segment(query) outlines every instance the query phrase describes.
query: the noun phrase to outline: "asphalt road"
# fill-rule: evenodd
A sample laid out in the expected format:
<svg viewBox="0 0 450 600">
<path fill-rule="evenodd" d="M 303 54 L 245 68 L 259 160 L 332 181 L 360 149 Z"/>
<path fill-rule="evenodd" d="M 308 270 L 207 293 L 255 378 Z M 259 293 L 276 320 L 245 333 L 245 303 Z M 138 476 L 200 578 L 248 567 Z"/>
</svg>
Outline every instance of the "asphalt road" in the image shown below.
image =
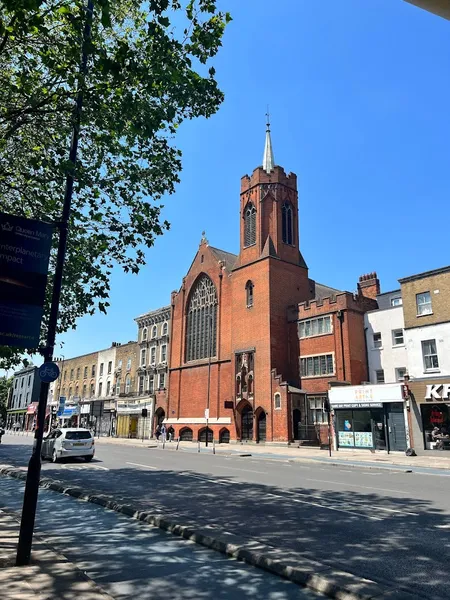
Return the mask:
<svg viewBox="0 0 450 600">
<path fill-rule="evenodd" d="M 426 598 L 442 599 L 450 596 L 449 560 L 450 556 L 450 476 L 445 474 L 422 474 L 307 463 L 298 463 L 262 458 L 212 455 L 98 444 L 95 461 L 89 464 L 74 462 L 59 464 L 44 463 L 43 470 L 46 475 L 104 493 L 113 494 L 117 500 L 176 517 L 187 525 L 193 521 L 288 550 L 379 582 L 393 582 Z M 32 438 L 5 436 L 0 452 L 0 464 L 27 465 Z"/>
</svg>

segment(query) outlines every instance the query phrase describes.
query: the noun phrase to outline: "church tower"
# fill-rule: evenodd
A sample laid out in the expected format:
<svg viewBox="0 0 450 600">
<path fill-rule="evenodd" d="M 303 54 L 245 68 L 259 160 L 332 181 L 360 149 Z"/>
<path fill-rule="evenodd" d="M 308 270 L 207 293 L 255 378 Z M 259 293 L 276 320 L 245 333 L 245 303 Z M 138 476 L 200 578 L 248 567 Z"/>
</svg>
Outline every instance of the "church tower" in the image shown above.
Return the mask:
<svg viewBox="0 0 450 600">
<path fill-rule="evenodd" d="M 299 250 L 298 198 L 297 187 L 297 176 L 292 173 L 286 174 L 283 168 L 275 165 L 269 119 L 267 119 L 265 145 L 262 166 L 255 169 L 250 177 L 246 175 L 241 180 L 240 207 L 240 250 L 238 264 L 242 266 L 252 263 L 266 257 L 271 256 L 285 262 L 307 268 L 306 264 Z"/>
<path fill-rule="evenodd" d="M 241 180 L 240 207 L 240 251 L 232 272 L 232 290 L 231 331 L 234 360 L 237 435 L 244 439 L 264 439 L 273 442 L 290 436 L 288 432 L 291 412 L 290 389 L 298 389 L 299 381 L 298 356 L 292 351 L 287 315 L 288 307 L 310 299 L 311 293 L 307 267 L 299 248 L 297 177 L 275 164 L 269 120 L 267 120 L 262 166 L 257 167 L 250 176 L 246 175 Z M 253 429 L 249 431 L 251 422 Z"/>
</svg>

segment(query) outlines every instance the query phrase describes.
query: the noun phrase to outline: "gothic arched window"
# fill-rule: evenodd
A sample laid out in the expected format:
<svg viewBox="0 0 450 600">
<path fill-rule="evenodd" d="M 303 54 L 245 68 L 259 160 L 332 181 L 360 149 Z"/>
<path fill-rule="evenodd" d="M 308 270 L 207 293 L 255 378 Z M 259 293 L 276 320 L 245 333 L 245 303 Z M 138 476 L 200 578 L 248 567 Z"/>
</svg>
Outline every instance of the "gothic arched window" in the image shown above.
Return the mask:
<svg viewBox="0 0 450 600">
<path fill-rule="evenodd" d="M 253 287 L 254 289 L 253 283 L 249 280 L 246 284 L 246 304 L 247 308 L 252 307 L 253 305 Z"/>
<path fill-rule="evenodd" d="M 293 212 L 292 205 L 288 202 L 284 202 L 282 209 L 282 238 L 284 243 L 292 245 L 294 243 L 293 226 Z"/>
<path fill-rule="evenodd" d="M 215 287 L 208 275 L 202 274 L 192 290 L 187 311 L 186 338 L 186 361 L 196 360 L 214 356 L 216 355 L 217 317 L 217 296 Z"/>
<path fill-rule="evenodd" d="M 252 245 L 256 243 L 256 208 L 250 201 L 246 207 L 244 213 L 244 246 L 247 247 Z"/>
</svg>

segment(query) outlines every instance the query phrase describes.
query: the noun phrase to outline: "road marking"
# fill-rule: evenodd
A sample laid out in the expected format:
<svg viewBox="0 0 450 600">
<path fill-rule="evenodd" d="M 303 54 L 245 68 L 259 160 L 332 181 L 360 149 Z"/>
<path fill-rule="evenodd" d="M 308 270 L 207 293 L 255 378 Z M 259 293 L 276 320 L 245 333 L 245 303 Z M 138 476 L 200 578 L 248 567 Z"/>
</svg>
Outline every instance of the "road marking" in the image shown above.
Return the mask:
<svg viewBox="0 0 450 600">
<path fill-rule="evenodd" d="M 243 469 L 235 467 L 229 467 L 222 465 L 218 466 L 219 468 L 232 470 L 235 471 L 247 472 L 254 473 L 263 474 L 267 474 L 263 471 L 259 471 L 246 469 Z"/>
<path fill-rule="evenodd" d="M 306 504 L 328 510 L 345 513 L 354 516 L 361 517 L 372 520 L 380 521 L 384 520 L 382 518 L 363 514 L 331 506 L 329 504 L 325 505 L 315 502 L 313 502 L 296 498 L 290 498 L 288 499 L 298 503 Z M 285 500 L 287 498 L 280 495 L 270 494 L 265 494 L 266 496 L 278 498 Z"/>
<path fill-rule="evenodd" d="M 109 471 L 109 469 L 103 466 L 97 465 L 91 465 L 85 464 L 87 465 L 75 464 L 62 464 L 61 467 L 62 469 L 77 470 L 94 470 Z"/>
<path fill-rule="evenodd" d="M 398 493 L 404 495 L 409 495 L 409 492 L 402 491 L 389 489 L 378 487 L 366 486 L 357 484 L 353 484 L 346 482 L 340 482 L 325 480 L 313 479 L 309 478 L 305 478 L 304 481 L 311 481 L 337 485 L 344 486 L 356 487 L 366 489 L 391 492 Z"/>
<path fill-rule="evenodd" d="M 353 471 L 350 470 L 346 470 L 340 469 L 340 473 L 341 472 L 349 473 Z"/>
<path fill-rule="evenodd" d="M 158 467 L 151 466 L 138 463 L 130 462 L 126 462 L 126 464 L 130 465 L 137 466 L 145 468 L 152 470 L 159 470 Z"/>
</svg>

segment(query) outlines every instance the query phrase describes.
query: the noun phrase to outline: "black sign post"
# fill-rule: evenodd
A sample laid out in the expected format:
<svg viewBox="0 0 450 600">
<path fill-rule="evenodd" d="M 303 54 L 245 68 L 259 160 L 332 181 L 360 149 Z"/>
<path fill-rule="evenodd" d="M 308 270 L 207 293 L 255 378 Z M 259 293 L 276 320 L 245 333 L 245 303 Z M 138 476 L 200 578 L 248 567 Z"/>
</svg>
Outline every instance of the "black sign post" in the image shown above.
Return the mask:
<svg viewBox="0 0 450 600">
<path fill-rule="evenodd" d="M 93 0 L 88 0 L 87 5 L 80 65 L 77 96 L 73 114 L 73 128 L 71 145 L 69 155 L 69 167 L 66 178 L 66 183 L 62 216 L 59 226 L 60 232 L 49 319 L 47 335 L 47 346 L 42 352 L 45 363 L 51 363 L 55 344 L 57 322 L 61 292 L 63 270 L 66 252 L 68 228 L 73 191 L 75 167 L 76 163 L 82 110 L 85 75 L 87 71 L 88 47 L 91 36 L 91 28 L 93 12 Z M 42 379 L 37 416 L 37 423 L 32 455 L 29 461 L 22 513 L 16 561 L 17 566 L 27 565 L 30 563 L 41 467 L 41 451 L 49 384 Z"/>
<path fill-rule="evenodd" d="M 24 218 L 0 212 L 0 345 L 31 349 L 39 347 L 40 330 L 47 282 L 48 266 L 52 242 L 53 226 L 44 222 Z"/>
</svg>

